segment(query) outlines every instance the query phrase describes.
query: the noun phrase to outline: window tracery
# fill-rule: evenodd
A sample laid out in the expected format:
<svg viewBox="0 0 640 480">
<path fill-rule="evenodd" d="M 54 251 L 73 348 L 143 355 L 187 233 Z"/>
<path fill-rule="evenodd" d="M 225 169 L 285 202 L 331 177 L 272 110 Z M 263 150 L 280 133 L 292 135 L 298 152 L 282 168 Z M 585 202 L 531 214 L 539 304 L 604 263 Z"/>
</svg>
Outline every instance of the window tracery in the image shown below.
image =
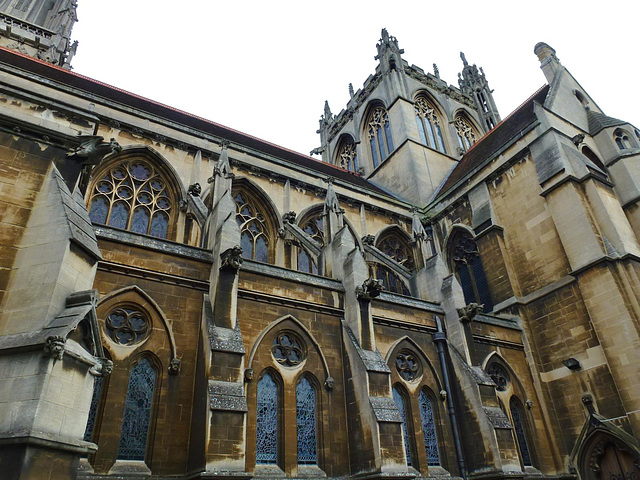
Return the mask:
<svg viewBox="0 0 640 480">
<path fill-rule="evenodd" d="M 377 107 L 372 111 L 367 124 L 368 132 L 368 136 L 370 144 L 373 163 L 375 169 L 394 149 L 391 133 L 388 115 L 387 111 L 382 107 Z"/>
<path fill-rule="evenodd" d="M 616 129 L 614 132 L 614 137 L 616 144 L 621 151 L 628 149 L 633 148 L 632 142 L 627 132 L 621 129 Z"/>
<path fill-rule="evenodd" d="M 112 340 L 120 345 L 131 346 L 142 342 L 148 336 L 150 329 L 150 321 L 145 314 L 138 310 L 128 307 L 117 307 L 108 314 L 105 320 L 105 328 L 107 333 Z"/>
<path fill-rule="evenodd" d="M 477 136 L 474 129 L 471 125 L 462 115 L 458 115 L 455 119 L 454 124 L 456 131 L 459 145 L 463 152 L 466 152 L 477 140 Z"/>
<path fill-rule="evenodd" d="M 440 465 L 440 461 L 437 436 L 435 426 L 433 409 L 431 400 L 425 390 L 423 388 L 420 392 L 418 400 L 422 425 L 425 446 L 427 457 L 427 464 L 433 466 Z"/>
<path fill-rule="evenodd" d="M 407 411 L 405 398 L 399 391 L 397 387 L 393 387 L 392 392 L 393 399 L 396 406 L 400 414 L 402 421 L 402 430 L 405 447 L 405 452 L 408 466 L 412 466 L 411 445 L 409 439 L 406 410 Z"/>
<path fill-rule="evenodd" d="M 408 287 L 402 278 L 397 274 L 388 268 L 378 263 L 370 263 L 369 266 L 370 276 L 381 281 L 382 283 L 383 290 L 393 293 L 402 294 L 400 295 L 410 296 L 411 294 Z"/>
<path fill-rule="evenodd" d="M 315 390 L 307 378 L 303 377 L 298 383 L 296 387 L 296 412 L 297 434 L 297 456 L 298 464 L 309 464 L 313 465 L 317 464 L 316 399 Z"/>
<path fill-rule="evenodd" d="M 107 170 L 93 186 L 90 202 L 89 216 L 92 222 L 111 226 L 161 238 L 166 238 L 168 234 L 172 212 L 173 201 L 169 189 L 167 180 L 148 162 L 138 158 L 134 158 L 117 163 Z"/>
<path fill-rule="evenodd" d="M 407 381 L 414 381 L 422 374 L 421 363 L 413 352 L 407 351 L 402 351 L 397 354 L 395 361 L 397 371 L 402 378 Z"/>
<path fill-rule="evenodd" d="M 270 373 L 265 373 L 258 383 L 257 389 L 256 450 L 256 463 L 261 464 L 276 464 L 278 451 L 278 413 L 279 407 L 278 388 Z"/>
<path fill-rule="evenodd" d="M 417 123 L 422 142 L 427 145 L 446 154 L 446 150 L 443 136 L 440 125 L 440 120 L 434 107 L 423 97 L 417 97 L 414 107 L 416 115 Z"/>
<path fill-rule="evenodd" d="M 343 140 L 338 151 L 337 158 L 338 166 L 357 174 L 359 166 L 358 162 L 356 146 L 352 138 L 348 137 L 347 139 Z"/>
<path fill-rule="evenodd" d="M 487 372 L 496 385 L 496 389 L 499 391 L 505 391 L 510 383 L 510 378 L 508 373 L 504 367 L 496 362 L 492 362 L 487 369 Z"/>
<path fill-rule="evenodd" d="M 400 264 L 411 270 L 415 267 L 414 259 L 411 248 L 406 241 L 402 241 L 397 235 L 387 235 L 378 242 L 378 249 L 393 259 Z"/>
<path fill-rule="evenodd" d="M 268 228 L 265 214 L 256 201 L 255 201 L 244 192 L 236 192 L 234 195 L 234 200 L 236 204 L 236 220 L 241 232 L 242 257 L 247 259 L 254 260 L 266 263 L 269 259 L 269 245 L 270 241 Z"/>
<path fill-rule="evenodd" d="M 277 362 L 282 365 L 292 367 L 299 365 L 306 358 L 306 353 L 303 342 L 297 335 L 292 332 L 280 332 L 275 338 L 271 349 L 272 355 Z"/>
<path fill-rule="evenodd" d="M 156 378 L 156 373 L 148 359 L 143 358 L 131 371 L 127 392 L 119 446 L 118 453 L 118 459 L 125 460 L 144 460 L 146 450 Z"/>
<path fill-rule="evenodd" d="M 485 313 L 493 310 L 493 305 L 490 294 L 489 287 L 479 254 L 477 245 L 471 234 L 464 230 L 460 229 L 455 235 L 451 244 L 450 257 L 452 261 L 452 265 L 463 291 L 466 304 L 473 303 L 483 304 Z"/>
</svg>

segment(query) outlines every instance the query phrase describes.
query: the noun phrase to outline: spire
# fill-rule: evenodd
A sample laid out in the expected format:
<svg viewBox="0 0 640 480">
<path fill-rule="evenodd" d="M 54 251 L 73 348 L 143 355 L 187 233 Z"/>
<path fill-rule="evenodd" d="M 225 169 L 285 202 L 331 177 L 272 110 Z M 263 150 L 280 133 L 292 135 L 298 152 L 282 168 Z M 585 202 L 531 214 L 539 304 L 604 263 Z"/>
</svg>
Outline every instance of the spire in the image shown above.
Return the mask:
<svg viewBox="0 0 640 480">
<path fill-rule="evenodd" d="M 77 42 L 71 42 L 71 33 L 73 26 L 77 20 L 77 0 L 58 0 L 54 2 L 50 0 L 0 0 L 0 13 L 7 17 L 3 23 L 5 27 L 4 31 L 0 30 L 0 45 L 69 69 L 71 61 L 76 52 Z"/>
<path fill-rule="evenodd" d="M 381 38 L 376 46 L 378 53 L 375 57 L 375 59 L 380 61 L 382 73 L 387 73 L 396 70 L 402 71 L 404 67 L 401 55 L 405 51 L 399 48 L 398 42 L 396 38 L 388 34 L 387 30 L 383 27 L 381 34 Z"/>
<path fill-rule="evenodd" d="M 469 65 L 464 53 L 460 51 L 460 57 L 463 63 L 463 72 L 458 74 L 458 80 L 461 91 L 465 94 L 473 98 L 480 114 L 484 121 L 484 126 L 487 132 L 497 125 L 500 121 L 500 116 L 496 105 L 492 95 L 493 91 L 489 87 L 488 82 L 482 68 L 479 69 L 475 64 Z"/>
</svg>

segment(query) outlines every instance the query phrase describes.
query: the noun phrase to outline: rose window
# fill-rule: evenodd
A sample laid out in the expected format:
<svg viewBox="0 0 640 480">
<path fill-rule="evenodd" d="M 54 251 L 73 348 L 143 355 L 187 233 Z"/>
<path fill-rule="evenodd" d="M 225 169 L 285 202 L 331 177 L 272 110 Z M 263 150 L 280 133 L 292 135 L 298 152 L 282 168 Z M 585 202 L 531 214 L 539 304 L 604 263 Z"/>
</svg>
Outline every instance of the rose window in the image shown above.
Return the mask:
<svg viewBox="0 0 640 480">
<path fill-rule="evenodd" d="M 297 336 L 290 332 L 281 333 L 276 336 L 271 349 L 272 354 L 276 361 L 282 365 L 289 366 L 298 366 L 305 358 L 301 340 Z"/>
<path fill-rule="evenodd" d="M 136 309 L 126 308 L 117 308 L 107 315 L 105 322 L 106 331 L 111 339 L 118 344 L 128 346 L 137 344 L 141 342 L 148 336 L 150 329 L 150 321 L 143 313 Z"/>
</svg>

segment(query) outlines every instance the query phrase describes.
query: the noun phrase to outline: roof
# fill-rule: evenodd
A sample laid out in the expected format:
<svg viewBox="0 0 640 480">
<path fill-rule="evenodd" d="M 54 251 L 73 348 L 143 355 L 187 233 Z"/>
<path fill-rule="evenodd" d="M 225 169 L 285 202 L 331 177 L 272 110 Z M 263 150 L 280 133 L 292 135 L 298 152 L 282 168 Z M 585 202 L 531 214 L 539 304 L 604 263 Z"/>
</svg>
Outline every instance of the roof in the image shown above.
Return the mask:
<svg viewBox="0 0 640 480">
<path fill-rule="evenodd" d="M 594 136 L 604 129 L 610 127 L 622 125 L 628 123 L 621 120 L 610 117 L 602 113 L 595 112 L 589 109 L 587 113 L 589 133 L 592 136 Z"/>
<path fill-rule="evenodd" d="M 347 170 L 288 149 L 203 118 L 126 91 L 20 53 L 0 47 L 0 62 L 62 84 L 127 106 L 209 134 L 265 153 L 302 167 L 310 169 L 323 176 L 328 176 L 386 196 L 390 195 L 364 178 Z"/>
<path fill-rule="evenodd" d="M 535 93 L 519 107 L 469 149 L 452 171 L 436 195 L 437 200 L 445 195 L 462 180 L 482 165 L 485 161 L 493 156 L 528 126 L 536 120 L 534 109 L 534 102 L 543 103 L 549 90 L 549 85 L 545 85 Z"/>
</svg>

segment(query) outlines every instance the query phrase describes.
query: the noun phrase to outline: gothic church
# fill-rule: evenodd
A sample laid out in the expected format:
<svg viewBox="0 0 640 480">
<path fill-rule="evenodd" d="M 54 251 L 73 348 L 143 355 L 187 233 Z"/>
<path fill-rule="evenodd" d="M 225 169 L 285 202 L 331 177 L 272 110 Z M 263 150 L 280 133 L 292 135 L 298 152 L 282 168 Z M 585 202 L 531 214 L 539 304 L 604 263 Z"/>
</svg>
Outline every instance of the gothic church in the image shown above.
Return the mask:
<svg viewBox="0 0 640 480">
<path fill-rule="evenodd" d="M 377 45 L 377 67 L 337 115 L 326 104 L 319 127 L 321 161 L 73 73 L 69 67 L 77 45 L 71 38 L 77 0 L 1 0 L 0 31 L 0 478 L 12 480 L 331 478 L 368 479 L 460 478 L 464 479 L 539 478 L 574 480 L 639 479 L 640 459 L 640 131 L 627 122 L 607 116 L 560 61 L 553 48 L 541 42 L 534 47 L 546 83 L 510 115 L 501 118 L 484 72 L 463 57 L 458 87 L 405 61 L 397 39 L 384 30 Z"/>
</svg>

